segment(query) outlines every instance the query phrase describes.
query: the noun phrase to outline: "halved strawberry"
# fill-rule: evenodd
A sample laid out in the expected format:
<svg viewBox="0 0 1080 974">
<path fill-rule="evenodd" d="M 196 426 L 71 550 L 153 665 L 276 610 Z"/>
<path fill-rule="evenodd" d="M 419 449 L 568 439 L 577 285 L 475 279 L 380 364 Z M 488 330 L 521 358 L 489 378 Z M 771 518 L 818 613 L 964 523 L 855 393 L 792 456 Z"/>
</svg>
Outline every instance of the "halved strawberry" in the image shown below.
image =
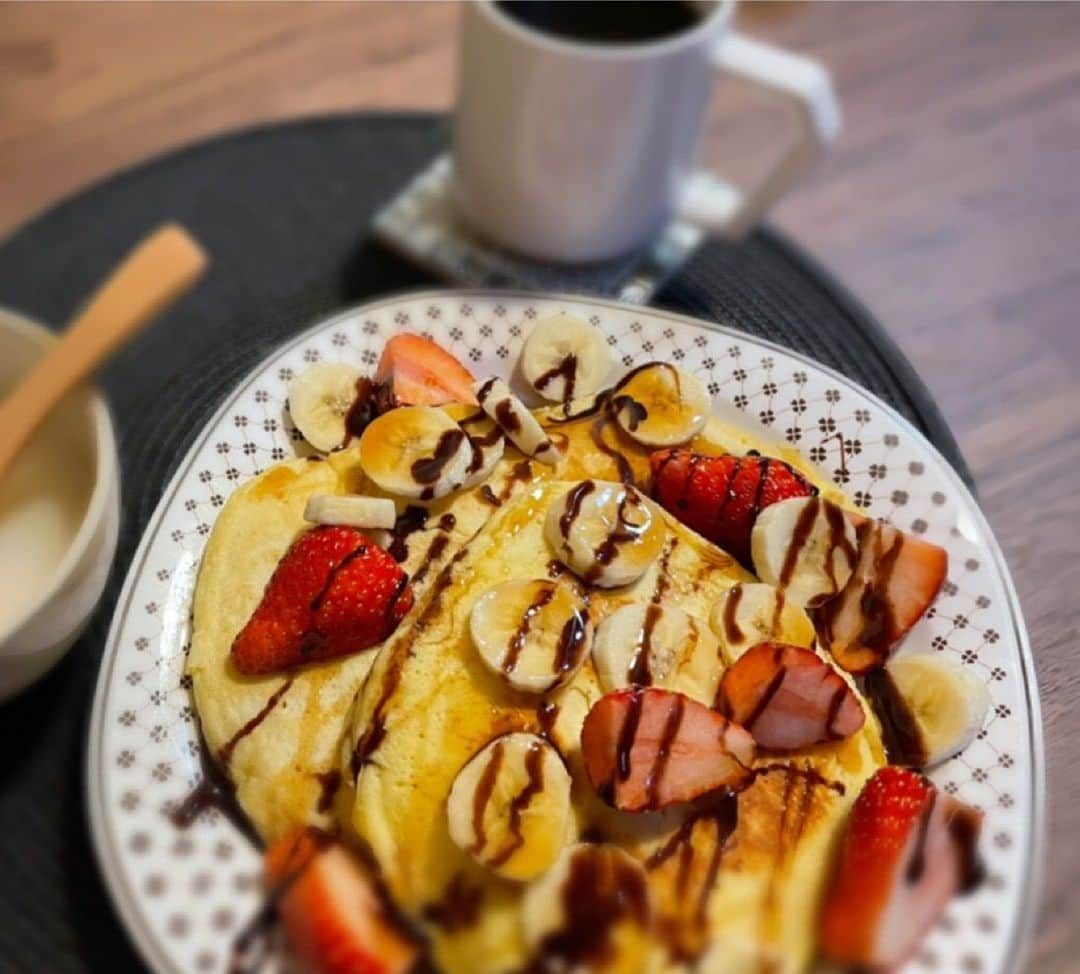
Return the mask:
<svg viewBox="0 0 1080 974">
<path fill-rule="evenodd" d="M 849 686 L 834 668 L 809 649 L 783 644 L 765 642 L 750 649 L 725 671 L 718 690 L 716 709 L 751 732 L 758 745 L 773 749 L 794 749 L 822 742 L 842 740 L 863 727 L 865 715 L 861 704 Z"/>
<path fill-rule="evenodd" d="M 838 865 L 825 900 L 819 938 L 823 953 L 833 961 L 879 970 L 893 970 L 908 958 L 954 894 L 970 889 L 980 876 L 975 848 L 982 820 L 981 813 L 940 792 L 927 779 L 909 770 L 886 766 L 868 781 L 857 799 L 840 846 Z"/>
<path fill-rule="evenodd" d="M 653 495 L 665 509 L 685 524 L 732 555 L 745 565 L 751 566 L 750 538 L 754 522 L 762 509 L 782 500 L 816 494 L 816 488 L 800 473 L 783 461 L 764 456 L 704 455 L 680 448 L 655 451 L 650 457 L 653 479 Z"/>
<path fill-rule="evenodd" d="M 230 655 L 236 668 L 245 675 L 265 674 L 298 665 L 335 658 L 367 649 L 385 640 L 412 606 L 413 594 L 407 576 L 393 558 L 353 527 L 327 525 L 310 529 L 291 545 L 277 566 L 254 613 L 233 642 Z"/>
<path fill-rule="evenodd" d="M 312 828 L 302 828 L 282 838 L 267 850 L 264 862 L 265 874 L 272 895 L 278 896 L 278 911 L 290 950 L 306 974 L 403 974 L 412 967 L 418 954 L 417 946 L 390 918 L 365 867 L 338 842 Z"/>
<path fill-rule="evenodd" d="M 705 706 L 681 694 L 656 688 L 630 688 L 607 694 L 594 705 L 585 719 L 581 734 L 582 755 L 590 782 L 604 800 L 620 810 L 634 812 L 659 809 L 674 803 L 685 802 L 720 788 L 737 789 L 746 785 L 753 775 L 749 767 L 754 757 L 754 741 L 746 731 Z"/>
<path fill-rule="evenodd" d="M 948 567 L 948 554 L 943 548 L 873 520 L 848 514 L 856 524 L 860 559 L 845 589 L 816 612 L 818 627 L 838 664 L 851 673 L 865 673 L 884 665 L 892 651 L 907 632 L 923 615 L 935 599 L 945 579 Z"/>
<path fill-rule="evenodd" d="M 456 358 L 432 340 L 413 333 L 401 333 L 390 338 L 384 347 L 375 378 L 376 383 L 389 385 L 395 403 L 399 405 L 438 405 L 455 402 L 474 404 L 478 402 L 472 392 L 474 377 Z"/>
</svg>

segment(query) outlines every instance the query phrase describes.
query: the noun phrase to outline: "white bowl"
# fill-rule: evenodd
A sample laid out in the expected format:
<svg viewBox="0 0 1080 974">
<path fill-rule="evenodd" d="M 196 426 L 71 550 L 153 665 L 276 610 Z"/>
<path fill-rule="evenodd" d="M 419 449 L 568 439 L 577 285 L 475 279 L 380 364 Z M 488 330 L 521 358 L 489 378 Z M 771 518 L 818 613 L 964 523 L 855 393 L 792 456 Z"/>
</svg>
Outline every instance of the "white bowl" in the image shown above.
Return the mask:
<svg viewBox="0 0 1080 974">
<path fill-rule="evenodd" d="M 0 606 L 0 701 L 12 696 L 48 671 L 66 652 L 82 632 L 102 595 L 116 548 L 120 517 L 118 467 L 115 440 L 109 412 L 101 393 L 89 386 L 75 390 L 51 413 L 21 456 L 0 486 L 0 559 L 19 559 L 0 566 L 0 581 L 5 589 Z M 6 394 L 55 339 L 49 331 L 10 311 L 0 308 L 0 397 Z M 27 483 L 31 493 L 42 492 L 42 501 L 31 516 L 44 519 L 44 528 L 31 536 L 42 539 L 38 547 L 15 544 L 11 530 L 12 494 L 27 497 Z M 59 462 L 54 477 L 19 468 L 19 461 L 32 455 Z M 19 592 L 24 577 L 13 573 L 26 567 L 27 585 Z"/>
</svg>

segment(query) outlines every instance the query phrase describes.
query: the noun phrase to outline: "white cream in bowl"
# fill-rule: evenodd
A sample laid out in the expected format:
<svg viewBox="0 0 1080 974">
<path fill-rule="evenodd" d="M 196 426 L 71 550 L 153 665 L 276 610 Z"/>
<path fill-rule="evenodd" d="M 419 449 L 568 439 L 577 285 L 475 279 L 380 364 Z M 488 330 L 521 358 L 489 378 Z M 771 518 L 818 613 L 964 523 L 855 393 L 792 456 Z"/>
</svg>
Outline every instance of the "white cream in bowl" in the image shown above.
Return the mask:
<svg viewBox="0 0 1080 974">
<path fill-rule="evenodd" d="M 75 390 L 48 416 L 0 482 L 0 700 L 12 695 L 48 670 L 79 636 L 100 598 L 115 549 L 119 522 L 119 493 L 115 444 L 109 413 L 101 396 L 90 387 Z M 0 309 L 0 396 L 6 395 L 53 341 L 51 333 L 10 312 Z"/>
</svg>

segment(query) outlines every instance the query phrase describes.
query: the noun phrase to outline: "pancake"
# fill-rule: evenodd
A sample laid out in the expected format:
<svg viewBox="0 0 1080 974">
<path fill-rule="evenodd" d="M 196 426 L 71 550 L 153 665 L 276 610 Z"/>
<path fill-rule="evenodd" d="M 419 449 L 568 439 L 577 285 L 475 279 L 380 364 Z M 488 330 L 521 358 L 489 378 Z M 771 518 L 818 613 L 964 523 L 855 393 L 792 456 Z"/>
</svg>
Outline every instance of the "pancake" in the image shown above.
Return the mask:
<svg viewBox="0 0 1080 974">
<path fill-rule="evenodd" d="M 385 496 L 362 474 L 355 445 L 321 459 L 295 459 L 278 464 L 237 488 L 219 514 L 205 549 L 193 603 L 192 643 L 186 667 L 208 751 L 224 768 L 235 789 L 237 801 L 261 838 L 268 843 L 299 825 L 350 829 L 353 800 L 351 773 L 338 767 L 342 736 L 355 737 L 356 725 L 349 722 L 350 708 L 381 650 L 378 646 L 356 655 L 262 677 L 244 677 L 230 663 L 232 641 L 253 612 L 280 558 L 307 525 L 302 514 L 310 494 L 354 492 Z M 582 400 L 567 407 L 548 407 L 535 413 L 565 453 L 557 469 L 526 460 L 510 446 L 485 484 L 424 506 L 427 514 L 413 519 L 414 531 L 394 545 L 417 595 L 413 612 L 402 621 L 398 633 L 410 631 L 423 610 L 427 594 L 442 569 L 506 502 L 548 478 L 632 479 L 640 485 L 648 483 L 648 452 Z M 752 448 L 778 455 L 803 469 L 827 494 L 837 494 L 793 449 L 756 439 L 714 418 L 691 446 L 703 452 L 746 452 Z M 697 538 L 695 550 L 717 553 L 716 548 Z M 447 407 L 458 420 L 468 411 L 466 407 Z M 710 606 L 702 604 L 695 614 L 706 620 Z"/>
<path fill-rule="evenodd" d="M 755 782 L 736 799 L 636 816 L 617 812 L 600 802 L 585 776 L 578 744 L 583 717 L 602 694 L 589 658 L 567 685 L 542 697 L 516 692 L 483 665 L 470 639 L 469 618 L 473 603 L 491 586 L 509 579 L 541 578 L 559 571 L 543 532 L 545 513 L 571 483 L 551 480 L 531 485 L 503 506 L 447 564 L 411 619 L 384 645 L 359 695 L 341 751 L 341 771 L 356 786 L 347 826 L 372 852 L 396 905 L 429 935 L 435 966 L 449 974 L 489 974 L 525 970 L 534 962 L 523 937 L 523 885 L 506 882 L 479 866 L 450 839 L 445 802 L 458 771 L 493 738 L 511 731 L 543 732 L 559 750 L 572 776 L 571 803 L 576 837 L 619 845 L 645 865 L 656 921 L 647 970 L 682 970 L 717 951 L 716 964 L 702 969 L 725 970 L 723 957 L 746 956 L 749 970 L 804 970 L 814 951 L 817 908 L 833 841 L 864 781 L 884 762 L 877 723 L 871 718 L 853 739 L 782 756 L 786 767 L 771 767 L 782 758 L 761 758 Z M 726 588 L 752 577 L 728 556 L 665 514 L 666 539 L 661 555 L 635 584 L 612 590 L 589 589 L 589 611 L 596 622 L 631 601 L 676 607 L 703 621 Z M 566 425 L 567 446 L 593 433 L 579 422 Z M 636 474 L 643 458 L 640 448 L 632 454 Z M 595 446 L 580 454 L 597 462 Z"/>
<path fill-rule="evenodd" d="M 299 825 L 332 826 L 332 803 L 338 786 L 337 751 L 350 705 L 374 661 L 377 647 L 346 658 L 302 667 L 285 674 L 250 677 L 240 674 L 229 660 L 232 641 L 253 612 L 280 558 L 300 533 L 310 526 L 302 516 L 308 497 L 315 493 L 378 492 L 363 476 L 355 447 L 330 454 L 325 460 L 297 459 L 278 464 L 237 488 L 219 514 L 203 555 L 193 606 L 192 643 L 187 665 L 203 735 L 210 753 L 221 763 L 235 787 L 237 801 L 263 840 L 270 842 Z M 495 510 L 480 487 L 426 506 L 413 521 L 414 530 L 395 544 L 395 553 L 410 576 L 418 604 L 443 565 Z M 521 465 L 520 457 L 501 460 L 486 486 L 497 501 L 543 473 L 538 466 Z M 407 629 L 413 621 L 406 616 L 400 626 Z"/>
</svg>

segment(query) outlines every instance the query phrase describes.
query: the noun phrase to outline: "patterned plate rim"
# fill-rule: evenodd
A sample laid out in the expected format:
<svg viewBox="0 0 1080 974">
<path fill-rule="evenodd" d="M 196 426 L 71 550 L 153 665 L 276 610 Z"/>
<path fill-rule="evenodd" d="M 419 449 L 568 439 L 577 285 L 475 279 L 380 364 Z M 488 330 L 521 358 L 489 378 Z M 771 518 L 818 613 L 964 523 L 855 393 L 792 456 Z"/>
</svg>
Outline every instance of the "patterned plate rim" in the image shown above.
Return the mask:
<svg viewBox="0 0 1080 974">
<path fill-rule="evenodd" d="M 1032 815 L 1026 835 L 1023 886 L 1030 891 L 1014 919 L 1005 971 L 1019 972 L 1032 934 L 1041 894 L 1045 847 L 1046 782 L 1043 725 L 1033 657 L 1019 599 L 1000 546 L 975 498 L 951 465 L 921 431 L 892 406 L 844 374 L 801 353 L 726 325 L 663 309 L 577 294 L 481 288 L 404 291 L 373 301 L 351 306 L 319 319 L 289 340 L 274 347 L 232 388 L 192 442 L 166 486 L 142 534 L 114 610 L 99 671 L 88 729 L 86 764 L 86 800 L 94 849 L 110 898 L 141 958 L 155 971 L 181 974 L 163 944 L 144 924 L 136 894 L 127 886 L 107 819 L 101 761 L 103 749 L 104 706 L 119 648 L 118 638 L 152 542 L 169 507 L 202 445 L 243 392 L 263 374 L 270 362 L 336 323 L 407 301 L 461 299 L 553 300 L 665 319 L 729 336 L 739 341 L 788 356 L 864 396 L 932 455 L 972 514 L 1008 599 L 1009 614 L 1020 653 L 1020 670 L 1032 747 L 1031 775 Z"/>
</svg>

